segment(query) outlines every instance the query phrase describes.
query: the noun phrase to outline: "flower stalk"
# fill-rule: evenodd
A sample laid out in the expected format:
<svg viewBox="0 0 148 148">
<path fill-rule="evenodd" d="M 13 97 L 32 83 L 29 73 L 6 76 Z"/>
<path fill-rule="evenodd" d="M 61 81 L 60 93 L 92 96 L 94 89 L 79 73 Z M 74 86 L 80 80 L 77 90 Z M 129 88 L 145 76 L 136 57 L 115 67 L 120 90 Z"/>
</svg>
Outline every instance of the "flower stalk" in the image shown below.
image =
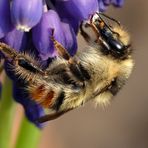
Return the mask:
<svg viewBox="0 0 148 148">
<path fill-rule="evenodd" d="M 18 136 L 18 137 L 15 148 L 37 148 L 39 141 L 41 133 L 40 129 L 39 129 L 34 125 L 28 121 L 26 117 L 24 115 L 21 125 L 20 130 Z"/>
<path fill-rule="evenodd" d="M 5 77 L 4 86 L 3 84 L 2 91 L 2 96 L 0 102 L 0 148 L 10 148 L 10 142 L 12 127 L 13 120 L 15 109 L 15 103 L 12 98 L 12 87 L 11 80 L 7 77 Z"/>
</svg>

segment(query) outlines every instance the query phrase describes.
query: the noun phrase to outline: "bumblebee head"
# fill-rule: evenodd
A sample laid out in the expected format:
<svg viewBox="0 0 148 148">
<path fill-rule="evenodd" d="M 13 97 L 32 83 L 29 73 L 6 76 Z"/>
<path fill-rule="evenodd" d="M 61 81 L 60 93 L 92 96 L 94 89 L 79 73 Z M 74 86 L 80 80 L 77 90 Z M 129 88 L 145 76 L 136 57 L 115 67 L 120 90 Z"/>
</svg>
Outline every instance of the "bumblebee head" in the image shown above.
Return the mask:
<svg viewBox="0 0 148 148">
<path fill-rule="evenodd" d="M 109 54 L 116 58 L 124 59 L 125 58 L 131 53 L 131 48 L 130 37 L 129 35 L 120 24 L 119 21 L 115 20 L 115 19 L 108 16 L 102 13 L 97 13 L 97 18 L 93 20 L 94 16 L 93 14 L 93 16 L 90 22 L 90 23 L 92 27 L 98 35 L 101 44 L 102 44 L 104 48 L 102 48 L 102 52 L 106 53 L 104 54 Z M 114 22 L 116 23 L 113 26 L 106 23 L 102 16 L 103 16 Z"/>
</svg>

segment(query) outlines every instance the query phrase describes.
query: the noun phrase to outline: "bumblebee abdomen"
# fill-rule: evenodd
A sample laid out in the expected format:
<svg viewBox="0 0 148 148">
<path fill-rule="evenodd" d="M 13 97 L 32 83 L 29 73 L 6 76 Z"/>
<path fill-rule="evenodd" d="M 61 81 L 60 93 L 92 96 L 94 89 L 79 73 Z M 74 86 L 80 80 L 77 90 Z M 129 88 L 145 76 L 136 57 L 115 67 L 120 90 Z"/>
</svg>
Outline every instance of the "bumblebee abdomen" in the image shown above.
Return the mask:
<svg viewBox="0 0 148 148">
<path fill-rule="evenodd" d="M 30 92 L 29 93 L 32 100 L 33 100 L 45 108 L 49 108 L 52 104 L 54 96 L 55 96 L 55 92 L 51 89 L 47 90 L 47 88 L 45 88 L 45 86 L 43 84 L 38 86 L 33 87 L 30 89 L 29 90 Z"/>
</svg>

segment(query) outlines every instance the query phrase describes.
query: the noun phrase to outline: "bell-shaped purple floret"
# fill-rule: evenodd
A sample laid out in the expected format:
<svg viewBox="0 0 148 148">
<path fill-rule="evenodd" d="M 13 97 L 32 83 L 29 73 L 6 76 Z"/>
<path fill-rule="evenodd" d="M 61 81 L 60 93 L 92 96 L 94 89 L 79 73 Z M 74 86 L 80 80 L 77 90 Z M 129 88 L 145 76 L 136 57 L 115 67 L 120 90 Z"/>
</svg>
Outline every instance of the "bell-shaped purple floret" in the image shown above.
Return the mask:
<svg viewBox="0 0 148 148">
<path fill-rule="evenodd" d="M 63 31 L 61 30 L 61 26 L 60 19 L 55 11 L 51 10 L 48 10 L 50 11 L 44 13 L 42 18 L 40 22 L 33 28 L 32 32 L 33 36 L 33 40 L 34 44 L 38 51 L 41 58 L 44 60 L 49 59 L 47 58 L 56 56 L 56 50 L 55 52 L 53 44 L 50 38 L 51 37 L 52 29 L 54 29 L 54 37 L 61 43 L 65 42 L 64 41 L 63 35 Z"/>
<path fill-rule="evenodd" d="M 107 5 L 111 4 L 111 0 L 103 0 L 103 2 L 106 6 Z M 99 1 L 100 1 L 101 0 L 99 0 Z"/>
<path fill-rule="evenodd" d="M 24 31 L 28 31 L 37 24 L 40 20 L 42 16 L 43 8 L 43 4 L 42 0 L 13 0 L 12 3 L 11 12 L 11 16 L 13 24 L 17 27 L 16 28 Z"/>
<path fill-rule="evenodd" d="M 27 39 L 26 34 L 26 33 L 16 29 L 13 29 L 12 31 L 7 34 L 6 35 L 2 40 L 4 42 L 9 45 L 13 48 L 17 50 L 15 51 L 21 51 L 26 48 Z"/>
<path fill-rule="evenodd" d="M 66 23 L 66 19 L 65 22 L 62 22 L 62 27 L 64 32 L 65 42 L 65 46 L 63 46 L 67 49 L 71 56 L 74 56 L 76 54 L 77 48 L 77 42 L 76 35 L 73 28 L 72 28 L 70 24 Z"/>
<path fill-rule="evenodd" d="M 79 29 L 80 20 L 75 17 L 72 16 L 69 12 L 66 7 L 65 2 L 61 1 L 55 1 L 55 5 L 57 12 L 61 19 L 61 21 L 65 21 L 66 19 L 66 23 L 69 23 L 72 27 L 75 33 L 77 34 Z"/>
<path fill-rule="evenodd" d="M 99 11 L 102 12 L 106 10 L 108 5 L 112 5 L 111 4 L 115 6 L 115 7 L 119 7 L 123 6 L 124 2 L 124 0 L 98 0 L 99 6 Z"/>
<path fill-rule="evenodd" d="M 124 0 L 111 0 L 113 5 L 117 7 L 122 7 L 124 3 Z"/>
<path fill-rule="evenodd" d="M 59 1 L 60 0 L 56 0 L 56 4 L 55 5 L 63 6 L 63 4 L 65 9 L 57 10 L 60 12 L 65 11 L 67 12 L 76 19 L 80 21 L 87 19 L 91 16 L 90 15 L 94 14 L 97 10 L 98 12 L 98 1 L 96 0 L 65 0 L 67 1 L 63 0 Z"/>
<path fill-rule="evenodd" d="M 32 122 L 38 127 L 42 127 L 42 125 L 36 120 L 38 119 L 45 114 L 44 113 L 44 112 L 42 107 L 33 101 L 29 98 L 27 93 L 26 92 L 23 87 L 24 84 L 13 82 L 13 96 L 16 101 L 22 104 L 25 110 L 26 115 L 28 119 Z"/>
<path fill-rule="evenodd" d="M 76 46 L 76 42 L 74 38 L 75 34 L 71 27 L 67 24 L 67 29 L 66 26 L 62 25 L 62 24 L 58 15 L 54 10 L 49 10 L 49 11 L 44 13 L 42 18 L 39 24 L 38 24 L 34 27 L 32 31 L 33 35 L 33 41 L 35 46 L 38 50 L 40 57 L 44 60 L 48 59 L 49 57 L 53 57 L 57 55 L 56 49 L 55 49 L 53 45 L 53 41 L 49 38 L 51 38 L 52 28 L 54 31 L 54 38 L 59 42 L 67 49 L 68 46 L 68 49 L 73 50 L 77 50 L 72 47 Z M 65 30 L 68 32 L 69 40 L 68 39 L 66 36 Z M 72 51 L 73 53 L 76 51 Z M 69 34 L 72 33 L 71 35 Z"/>
<path fill-rule="evenodd" d="M 100 12 L 104 12 L 107 8 L 107 5 L 104 4 L 103 0 L 100 0 L 98 1 L 99 5 L 99 10 Z"/>
<path fill-rule="evenodd" d="M 10 15 L 10 11 L 9 0 L 0 0 L 0 38 L 4 37 L 6 33 L 7 33 L 13 28 L 12 25 Z"/>
</svg>

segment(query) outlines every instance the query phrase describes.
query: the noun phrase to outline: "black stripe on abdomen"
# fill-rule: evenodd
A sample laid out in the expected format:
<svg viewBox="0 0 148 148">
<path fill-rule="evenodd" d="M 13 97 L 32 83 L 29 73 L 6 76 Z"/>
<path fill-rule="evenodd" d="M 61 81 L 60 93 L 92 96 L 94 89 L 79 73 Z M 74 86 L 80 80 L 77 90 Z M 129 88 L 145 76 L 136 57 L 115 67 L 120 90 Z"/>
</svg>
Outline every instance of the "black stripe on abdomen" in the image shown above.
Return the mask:
<svg viewBox="0 0 148 148">
<path fill-rule="evenodd" d="M 70 64 L 70 69 L 73 75 L 80 81 L 82 81 L 82 82 L 90 79 L 90 76 L 87 70 L 80 64 Z"/>
<path fill-rule="evenodd" d="M 55 102 L 53 106 L 51 107 L 55 110 L 58 111 L 64 100 L 65 96 L 65 92 L 63 91 L 61 91 L 58 97 L 57 97 Z"/>
</svg>

